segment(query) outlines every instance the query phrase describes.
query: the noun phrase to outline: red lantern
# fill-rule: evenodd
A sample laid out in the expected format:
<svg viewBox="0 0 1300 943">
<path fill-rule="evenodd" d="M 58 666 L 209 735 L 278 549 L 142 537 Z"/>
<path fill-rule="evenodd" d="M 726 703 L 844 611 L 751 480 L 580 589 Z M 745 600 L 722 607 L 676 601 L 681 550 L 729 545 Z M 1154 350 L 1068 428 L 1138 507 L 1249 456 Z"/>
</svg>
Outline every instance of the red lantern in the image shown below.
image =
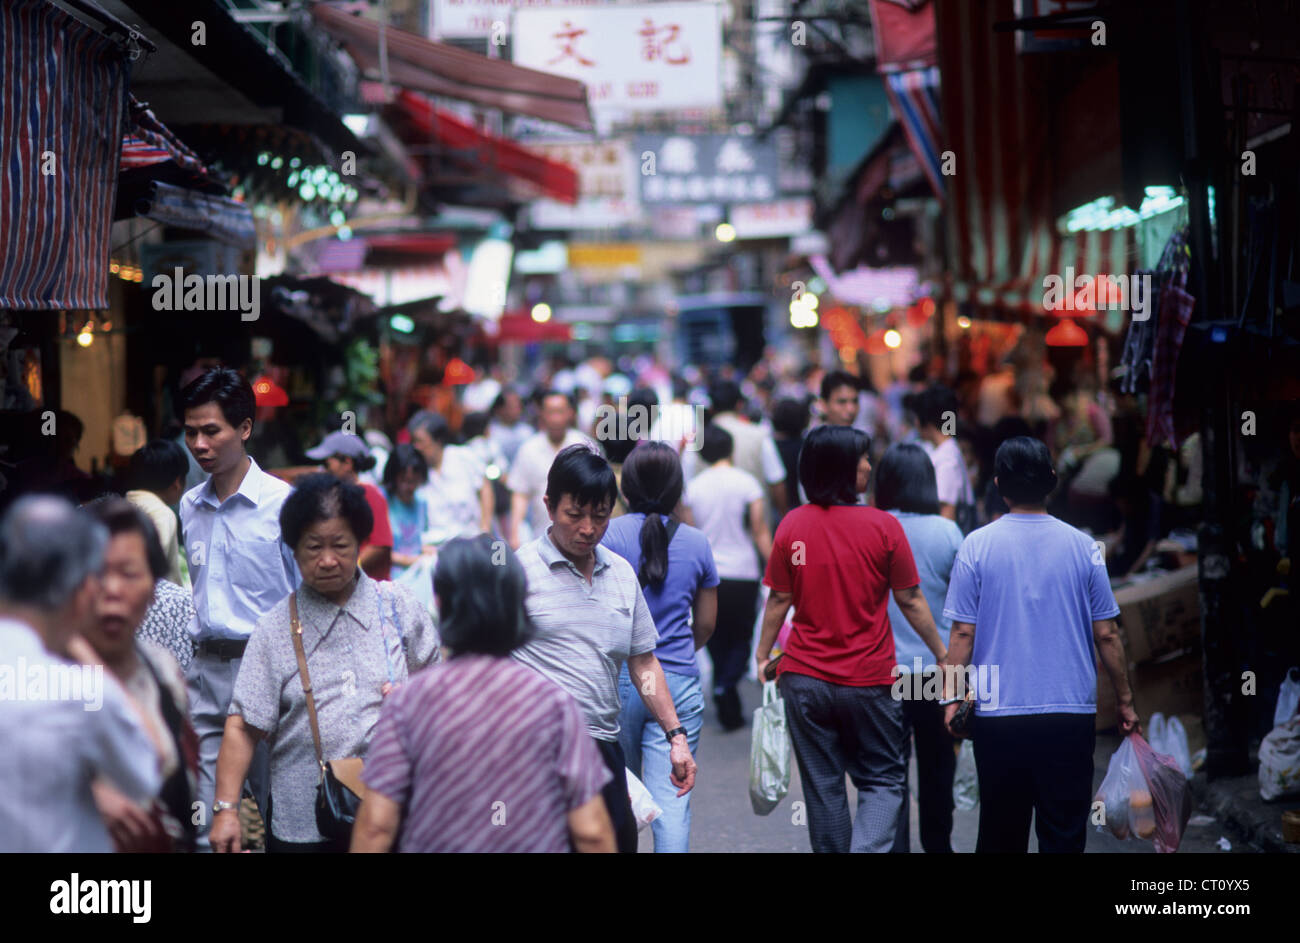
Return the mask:
<svg viewBox="0 0 1300 943">
<path fill-rule="evenodd" d="M 280 407 L 289 405 L 289 398 L 287 392 L 266 375 L 261 375 L 252 384 L 255 395 L 255 402 L 258 407 Z"/>
<path fill-rule="evenodd" d="M 1047 346 L 1062 347 L 1079 347 L 1088 345 L 1088 335 L 1072 318 L 1063 317 L 1045 335 L 1045 342 Z"/>
</svg>

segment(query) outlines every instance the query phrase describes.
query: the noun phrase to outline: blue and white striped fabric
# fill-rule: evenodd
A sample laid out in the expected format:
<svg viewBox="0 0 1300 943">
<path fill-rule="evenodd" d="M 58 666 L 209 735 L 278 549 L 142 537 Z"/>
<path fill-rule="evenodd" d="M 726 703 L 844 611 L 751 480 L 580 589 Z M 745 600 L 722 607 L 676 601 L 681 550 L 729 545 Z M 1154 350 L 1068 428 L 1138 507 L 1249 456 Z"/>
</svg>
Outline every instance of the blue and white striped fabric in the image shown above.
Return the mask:
<svg viewBox="0 0 1300 943">
<path fill-rule="evenodd" d="M 940 164 L 939 138 L 940 128 L 939 92 L 940 72 L 936 66 L 912 71 L 885 74 L 886 89 L 896 116 L 904 130 L 912 150 L 917 157 L 936 195 L 942 200 L 944 193 Z"/>
<path fill-rule="evenodd" d="M 0 309 L 91 309 L 108 307 L 109 235 L 117 181 L 127 89 L 126 58 L 118 45 L 45 0 L 6 0 L 0 4 Z"/>
<path fill-rule="evenodd" d="M 248 249 L 256 246 L 256 230 L 251 208 L 245 204 L 229 198 L 210 195 L 154 180 L 151 193 L 137 201 L 136 209 L 138 214 L 170 225 L 206 233 L 214 239 L 238 248 Z"/>
</svg>

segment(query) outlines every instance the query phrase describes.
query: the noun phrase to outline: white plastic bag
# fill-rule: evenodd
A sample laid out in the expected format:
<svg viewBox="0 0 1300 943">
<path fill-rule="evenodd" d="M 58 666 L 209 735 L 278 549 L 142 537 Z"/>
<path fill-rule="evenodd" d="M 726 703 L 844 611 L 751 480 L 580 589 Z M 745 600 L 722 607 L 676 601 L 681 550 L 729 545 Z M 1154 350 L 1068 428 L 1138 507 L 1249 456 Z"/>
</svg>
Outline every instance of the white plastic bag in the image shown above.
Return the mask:
<svg viewBox="0 0 1300 943">
<path fill-rule="evenodd" d="M 778 692 L 776 682 L 765 682 L 763 686 L 763 704 L 753 713 L 749 791 L 752 807 L 756 814 L 767 815 L 778 805 L 789 789 L 791 748 L 784 703 Z"/>
<path fill-rule="evenodd" d="M 433 591 L 432 580 L 436 560 L 434 556 L 424 555 L 399 575 L 393 582 L 406 588 L 426 609 L 437 622 L 436 602 Z"/>
<path fill-rule="evenodd" d="M 1281 685 L 1275 709 L 1274 722 L 1275 728 L 1286 724 L 1297 712 L 1300 707 L 1300 667 L 1291 667 Z"/>
<path fill-rule="evenodd" d="M 1285 723 L 1274 728 L 1261 742 L 1259 750 L 1259 769 L 1258 773 L 1261 797 L 1265 800 L 1271 800 L 1300 791 L 1300 715 L 1293 717 Z"/>
<path fill-rule="evenodd" d="M 1193 770 L 1189 744 L 1185 729 L 1180 719 L 1176 715 L 1167 719 L 1160 713 L 1154 713 L 1151 718 L 1148 727 L 1149 733 L 1148 742 L 1155 753 L 1172 757 L 1186 778 L 1191 779 L 1193 775 Z"/>
<path fill-rule="evenodd" d="M 1157 853 L 1177 852 L 1190 817 L 1192 804 L 1190 789 L 1185 777 L 1172 757 L 1159 754 L 1134 731 L 1124 739 L 1110 760 L 1107 772 L 1094 799 L 1104 805 L 1104 821 L 1097 829 L 1108 828 L 1119 840 L 1134 838 L 1153 841 Z"/>
<path fill-rule="evenodd" d="M 973 810 L 979 803 L 979 787 L 974 754 L 973 742 L 968 739 L 962 739 L 953 781 L 953 799 L 956 808 L 962 810 Z"/>
<path fill-rule="evenodd" d="M 657 805 L 644 783 L 628 768 L 626 774 L 629 798 L 634 816 L 638 826 L 638 830 L 642 830 L 648 826 L 663 813 L 663 809 Z"/>
</svg>

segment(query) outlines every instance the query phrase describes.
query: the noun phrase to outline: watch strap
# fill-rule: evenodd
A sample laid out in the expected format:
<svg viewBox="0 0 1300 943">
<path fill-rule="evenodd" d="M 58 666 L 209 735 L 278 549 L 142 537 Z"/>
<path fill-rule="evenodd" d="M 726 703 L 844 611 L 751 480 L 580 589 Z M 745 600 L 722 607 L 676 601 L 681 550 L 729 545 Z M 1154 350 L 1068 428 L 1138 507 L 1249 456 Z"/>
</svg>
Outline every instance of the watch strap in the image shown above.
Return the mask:
<svg viewBox="0 0 1300 943">
<path fill-rule="evenodd" d="M 685 727 L 679 725 L 679 726 L 671 730 L 666 733 L 666 739 L 670 744 L 675 737 L 675 736 L 679 735 L 689 736 Z"/>
</svg>

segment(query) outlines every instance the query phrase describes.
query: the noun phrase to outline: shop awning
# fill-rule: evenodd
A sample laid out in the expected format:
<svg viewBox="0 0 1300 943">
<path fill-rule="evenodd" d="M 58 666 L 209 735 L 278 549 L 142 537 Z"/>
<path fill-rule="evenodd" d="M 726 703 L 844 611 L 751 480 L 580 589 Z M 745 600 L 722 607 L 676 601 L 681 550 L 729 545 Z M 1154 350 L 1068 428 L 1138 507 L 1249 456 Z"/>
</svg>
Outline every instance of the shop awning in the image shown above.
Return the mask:
<svg viewBox="0 0 1300 943">
<path fill-rule="evenodd" d="M 208 195 L 154 180 L 149 193 L 137 200 L 135 207 L 137 214 L 170 225 L 201 232 L 221 242 L 243 249 L 253 248 L 256 244 L 256 231 L 254 219 L 250 208 L 244 204 L 228 198 Z"/>
<path fill-rule="evenodd" d="M 544 119 L 582 130 L 593 128 L 588 104 L 586 86 L 579 81 L 493 59 L 387 26 L 383 31 L 388 81 L 407 88 L 496 108 L 506 112 Z M 380 75 L 380 24 L 319 3 L 311 7 L 312 16 L 328 32 L 341 42 L 360 68 L 368 74 Z"/>
<path fill-rule="evenodd" d="M 1064 234 L 1056 226 L 1062 194 L 1069 194 L 1088 173 L 1093 197 L 1119 188 L 1117 134 L 1114 139 L 1089 127 L 1095 139 L 1088 148 L 1074 140 L 1073 107 L 1097 92 L 1094 75 L 1066 68 L 1050 55 L 1019 55 L 1013 32 L 994 32 L 993 23 L 1014 18 L 1013 0 L 991 0 L 987 4 L 946 3 L 937 8 L 944 146 L 954 154 L 956 173 L 946 178 L 953 297 L 976 307 L 1043 315 L 1044 279 L 1049 274 L 1064 276 L 1069 266 L 1078 274 L 1120 274 L 1136 268 L 1136 242 L 1132 228 Z M 1062 88 L 1063 73 L 1076 80 Z"/>
<path fill-rule="evenodd" d="M 123 139 L 121 165 L 121 170 L 132 170 L 171 161 L 184 170 L 196 175 L 207 176 L 208 170 L 199 157 L 174 135 L 154 114 L 147 106 L 130 96 L 130 122 Z"/>
<path fill-rule="evenodd" d="M 109 235 L 117 181 L 127 89 L 127 60 L 118 44 L 43 0 L 4 0 L 0 10 L 0 309 L 98 309 L 108 307 Z"/>
<path fill-rule="evenodd" d="M 459 156 L 471 170 L 500 173 L 528 183 L 540 195 L 569 204 L 576 204 L 578 192 L 578 175 L 575 169 L 537 154 L 513 141 L 488 134 L 436 107 L 428 97 L 417 92 L 403 91 L 398 95 L 396 104 L 409 127 L 406 144 L 435 141 L 453 157 Z"/>
<path fill-rule="evenodd" d="M 537 322 L 527 313 L 506 313 L 497 321 L 497 333 L 493 339 L 498 343 L 566 342 L 572 340 L 572 325 L 553 321 Z"/>
</svg>

